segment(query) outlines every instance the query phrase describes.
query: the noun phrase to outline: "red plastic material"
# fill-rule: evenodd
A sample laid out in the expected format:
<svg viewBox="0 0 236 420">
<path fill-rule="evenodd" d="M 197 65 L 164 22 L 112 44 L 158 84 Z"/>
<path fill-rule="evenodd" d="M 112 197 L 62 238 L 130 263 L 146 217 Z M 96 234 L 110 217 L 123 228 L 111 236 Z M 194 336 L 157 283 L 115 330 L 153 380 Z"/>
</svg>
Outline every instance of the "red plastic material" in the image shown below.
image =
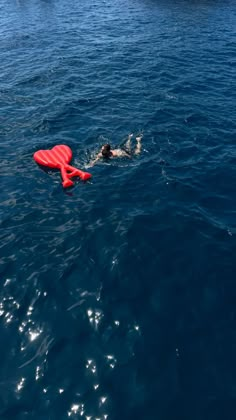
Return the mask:
<svg viewBox="0 0 236 420">
<path fill-rule="evenodd" d="M 62 184 L 64 188 L 70 187 L 74 185 L 73 181 L 70 178 L 77 176 L 81 178 L 81 180 L 85 181 L 91 178 L 92 176 L 90 173 L 84 172 L 74 167 L 69 165 L 72 158 L 72 150 L 68 146 L 64 145 L 58 145 L 49 150 L 40 150 L 34 153 L 33 157 L 38 164 L 52 168 L 60 169 L 63 182 Z"/>
</svg>

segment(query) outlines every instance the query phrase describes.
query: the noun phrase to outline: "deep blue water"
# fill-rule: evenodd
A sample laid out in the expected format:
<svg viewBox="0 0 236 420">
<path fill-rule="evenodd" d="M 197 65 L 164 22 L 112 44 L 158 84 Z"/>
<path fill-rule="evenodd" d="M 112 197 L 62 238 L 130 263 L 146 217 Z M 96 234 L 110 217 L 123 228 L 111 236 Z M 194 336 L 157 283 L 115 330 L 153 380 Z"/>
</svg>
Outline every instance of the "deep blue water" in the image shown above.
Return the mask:
<svg viewBox="0 0 236 420">
<path fill-rule="evenodd" d="M 236 5 L 234 0 L 165 0 L 2 0 L 0 6 L 0 140 L 1 166 L 0 236 L 0 420 L 48 419 L 121 420 L 218 420 L 236 418 L 236 148 L 235 82 L 236 46 Z M 123 143 L 130 132 L 143 135 L 143 148 L 140 156 L 100 163 L 89 169 L 94 179 L 86 184 L 79 182 L 69 191 L 62 190 L 59 172 L 45 172 L 36 165 L 31 156 L 36 150 L 64 143 L 71 147 L 74 155 L 73 164 L 83 169 L 105 141 L 117 146 Z"/>
</svg>

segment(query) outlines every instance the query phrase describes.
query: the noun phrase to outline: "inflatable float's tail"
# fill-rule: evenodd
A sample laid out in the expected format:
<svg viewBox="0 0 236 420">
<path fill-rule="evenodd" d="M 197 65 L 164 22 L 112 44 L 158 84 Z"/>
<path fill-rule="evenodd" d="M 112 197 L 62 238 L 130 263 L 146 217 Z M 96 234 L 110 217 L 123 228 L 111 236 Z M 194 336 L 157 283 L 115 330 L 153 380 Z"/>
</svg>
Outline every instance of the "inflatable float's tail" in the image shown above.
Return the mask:
<svg viewBox="0 0 236 420">
<path fill-rule="evenodd" d="M 92 177 L 92 175 L 91 174 L 87 172 L 83 172 L 83 171 L 66 164 L 67 165 L 62 165 L 60 168 L 61 174 L 63 181 L 62 185 L 63 185 L 64 188 L 70 187 L 74 185 L 73 181 L 70 178 L 77 176 L 80 177 L 81 180 L 86 181 Z"/>
</svg>

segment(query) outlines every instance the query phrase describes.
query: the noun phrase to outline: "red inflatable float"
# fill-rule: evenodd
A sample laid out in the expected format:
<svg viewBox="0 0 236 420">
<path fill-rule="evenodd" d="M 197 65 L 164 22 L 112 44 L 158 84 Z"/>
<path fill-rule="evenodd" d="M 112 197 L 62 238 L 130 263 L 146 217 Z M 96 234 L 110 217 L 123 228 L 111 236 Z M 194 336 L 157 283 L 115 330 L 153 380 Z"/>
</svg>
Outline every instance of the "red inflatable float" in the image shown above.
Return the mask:
<svg viewBox="0 0 236 420">
<path fill-rule="evenodd" d="M 81 180 L 85 181 L 91 178 L 91 174 L 80 170 L 69 165 L 72 158 L 72 151 L 69 146 L 63 145 L 58 145 L 49 150 L 40 150 L 34 153 L 33 157 L 35 161 L 39 164 L 47 167 L 56 169 L 60 169 L 63 182 L 62 184 L 64 188 L 70 187 L 74 185 L 73 181 L 70 178 L 77 176 L 81 178 Z"/>
</svg>

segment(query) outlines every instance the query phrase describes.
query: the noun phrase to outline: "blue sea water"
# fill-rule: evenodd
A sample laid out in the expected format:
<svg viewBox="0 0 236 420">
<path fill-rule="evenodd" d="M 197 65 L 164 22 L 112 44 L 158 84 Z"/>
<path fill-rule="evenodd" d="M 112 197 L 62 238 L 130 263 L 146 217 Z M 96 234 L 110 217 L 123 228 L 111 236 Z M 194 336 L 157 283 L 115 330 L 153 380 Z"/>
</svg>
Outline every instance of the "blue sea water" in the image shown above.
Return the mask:
<svg viewBox="0 0 236 420">
<path fill-rule="evenodd" d="M 236 418 L 236 175 L 236 91 L 235 87 L 236 41 L 236 3 L 232 0 L 11 0 L 1 0 L 0 7 L 0 143 L 1 165 L 0 220 L 0 420 L 48 419 L 121 420 L 218 420 Z M 41 170 L 31 158 L 36 150 L 64 143 L 72 147 L 75 166 L 84 169 L 103 143 L 110 142 L 114 147 L 123 144 L 129 133 L 142 136 L 142 154 L 132 158 L 101 162 L 89 169 L 93 176 L 92 181 L 84 184 L 78 181 L 73 189 L 63 190 L 59 173 Z"/>
</svg>

